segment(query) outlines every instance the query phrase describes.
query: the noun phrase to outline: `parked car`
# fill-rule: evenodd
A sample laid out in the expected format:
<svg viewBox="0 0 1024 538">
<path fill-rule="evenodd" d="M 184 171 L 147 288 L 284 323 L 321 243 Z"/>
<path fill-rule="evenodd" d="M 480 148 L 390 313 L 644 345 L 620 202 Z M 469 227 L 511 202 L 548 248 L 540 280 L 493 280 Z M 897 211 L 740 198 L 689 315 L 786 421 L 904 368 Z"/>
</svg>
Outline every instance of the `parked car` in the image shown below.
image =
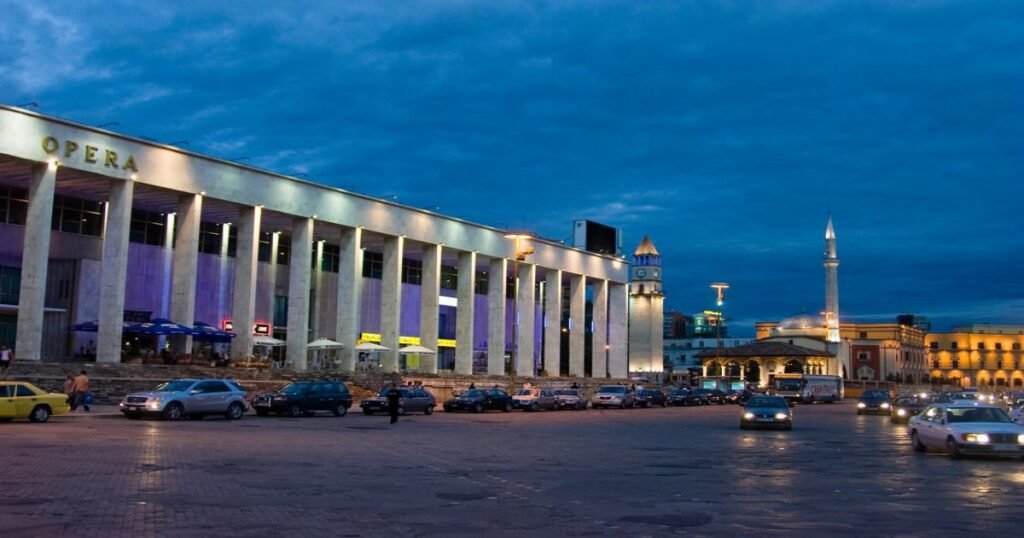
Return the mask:
<svg viewBox="0 0 1024 538">
<path fill-rule="evenodd" d="M 668 400 L 671 405 L 682 406 L 698 406 L 706 404 L 706 399 L 701 393 L 684 388 L 675 388 L 669 393 Z"/>
<path fill-rule="evenodd" d="M 488 410 L 499 410 L 507 412 L 513 410 L 512 399 L 509 394 L 502 390 L 497 388 L 491 389 L 471 389 L 464 392 L 458 396 L 444 402 L 443 407 L 446 412 L 461 411 L 472 411 L 478 413 Z"/>
<path fill-rule="evenodd" d="M 398 414 L 403 415 L 412 412 L 431 415 L 436 407 L 436 401 L 433 395 L 421 387 L 398 387 L 400 394 Z M 389 413 L 387 394 L 391 387 L 384 387 L 378 392 L 377 396 L 365 399 L 360 402 L 360 406 L 364 414 L 369 415 L 376 413 Z"/>
<path fill-rule="evenodd" d="M 872 414 L 880 414 L 889 415 L 892 405 L 892 401 L 888 392 L 883 390 L 867 390 L 860 397 L 857 404 L 857 415 Z"/>
<path fill-rule="evenodd" d="M 711 389 L 699 388 L 692 391 L 702 398 L 705 404 L 709 404 L 714 403 L 721 404 L 725 403 L 724 399 L 725 393 L 718 389 Z"/>
<path fill-rule="evenodd" d="M 964 455 L 986 455 L 1019 457 L 1024 456 L 1024 426 L 1013 422 L 1002 408 L 992 404 L 970 401 L 957 401 L 931 405 L 920 414 L 911 419 L 909 425 L 912 446 L 915 451 L 923 452 L 929 449 L 945 450 L 950 457 L 958 458 Z"/>
<path fill-rule="evenodd" d="M 740 420 L 740 429 L 746 429 L 758 427 L 780 427 L 786 430 L 791 430 L 793 425 L 793 411 L 786 399 L 780 396 L 753 396 L 744 405 Z"/>
<path fill-rule="evenodd" d="M 62 415 L 69 412 L 68 396 L 64 394 L 46 392 L 32 383 L 22 382 L 0 382 L 0 421 L 26 418 L 32 422 L 45 422 L 53 415 Z"/>
<path fill-rule="evenodd" d="M 600 408 L 619 407 L 617 408 L 635 407 L 635 397 L 634 392 L 624 385 L 606 385 L 600 387 L 591 399 L 591 406 L 596 409 Z"/>
<path fill-rule="evenodd" d="M 186 416 L 193 419 L 199 419 L 209 415 L 222 415 L 229 419 L 240 419 L 246 410 L 246 391 L 234 381 L 218 379 L 175 379 L 157 386 L 154 390 L 129 394 L 119 404 L 120 411 L 128 418 L 137 419 L 147 415 L 159 416 L 167 420 L 178 420 Z"/>
<path fill-rule="evenodd" d="M 724 398 L 727 403 L 743 405 L 748 401 L 753 394 L 751 391 L 744 389 L 742 390 L 731 390 L 725 393 Z"/>
<path fill-rule="evenodd" d="M 635 398 L 636 406 L 650 408 L 656 406 L 666 407 L 669 404 L 666 396 L 661 390 L 655 389 L 643 389 L 636 391 Z"/>
<path fill-rule="evenodd" d="M 1012 421 L 1020 424 L 1024 425 L 1024 401 L 1011 409 L 1009 415 Z"/>
<path fill-rule="evenodd" d="M 890 413 L 890 420 L 892 423 L 909 422 L 910 418 L 917 415 L 927 407 L 928 402 L 916 396 L 905 396 L 896 398 L 891 404 Z"/>
<path fill-rule="evenodd" d="M 328 411 L 337 416 L 342 416 L 346 415 L 353 402 L 352 398 L 347 387 L 343 382 L 328 380 L 296 381 L 287 385 L 277 392 L 258 395 L 252 400 L 252 406 L 258 416 L 266 416 L 272 413 L 282 413 L 294 417 L 313 414 L 317 411 Z"/>
<path fill-rule="evenodd" d="M 553 391 L 558 403 L 560 409 L 570 409 L 583 410 L 587 409 L 588 403 L 581 389 L 559 389 Z"/>
<path fill-rule="evenodd" d="M 512 397 L 513 408 L 523 409 L 525 411 L 538 411 L 542 409 L 555 410 L 559 408 L 557 399 L 552 391 L 548 389 L 533 388 L 529 389 L 522 389 L 515 392 Z"/>
</svg>

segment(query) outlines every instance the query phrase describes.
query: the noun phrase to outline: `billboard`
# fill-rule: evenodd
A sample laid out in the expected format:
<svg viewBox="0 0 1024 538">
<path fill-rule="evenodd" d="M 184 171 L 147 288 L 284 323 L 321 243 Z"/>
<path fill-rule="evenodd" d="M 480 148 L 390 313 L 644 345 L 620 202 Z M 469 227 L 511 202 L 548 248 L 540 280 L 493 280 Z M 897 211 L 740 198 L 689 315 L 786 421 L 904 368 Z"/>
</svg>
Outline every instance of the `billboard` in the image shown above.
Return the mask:
<svg viewBox="0 0 1024 538">
<path fill-rule="evenodd" d="M 588 220 L 578 220 L 574 222 L 573 237 L 573 246 L 592 252 L 611 255 L 619 255 L 621 251 L 621 234 L 619 230 L 613 227 Z"/>
</svg>

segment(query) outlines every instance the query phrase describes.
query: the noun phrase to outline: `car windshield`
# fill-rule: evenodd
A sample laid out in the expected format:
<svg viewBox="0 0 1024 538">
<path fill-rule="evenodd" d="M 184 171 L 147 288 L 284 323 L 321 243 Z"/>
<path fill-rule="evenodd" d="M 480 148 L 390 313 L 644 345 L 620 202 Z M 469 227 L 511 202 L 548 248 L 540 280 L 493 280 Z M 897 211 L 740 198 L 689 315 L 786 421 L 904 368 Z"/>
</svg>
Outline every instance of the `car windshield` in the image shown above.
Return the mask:
<svg viewBox="0 0 1024 538">
<path fill-rule="evenodd" d="M 671 392 L 672 395 L 684 395 L 688 393 L 687 389 L 677 388 L 679 389 L 673 389 Z"/>
<path fill-rule="evenodd" d="M 919 399 L 915 397 L 902 397 L 895 400 L 895 405 L 905 405 L 903 406 L 915 405 L 921 403 Z"/>
<path fill-rule="evenodd" d="M 947 422 L 952 423 L 982 422 L 999 423 L 1007 423 L 1012 422 L 1008 415 L 1002 409 L 985 407 L 977 408 L 969 407 L 967 408 L 951 408 L 947 409 Z"/>
<path fill-rule="evenodd" d="M 534 391 L 530 390 L 523 389 L 516 392 L 515 391 L 515 395 L 524 396 L 530 396 L 534 394 Z"/>
<path fill-rule="evenodd" d="M 603 393 L 624 394 L 626 391 L 626 387 L 622 386 L 602 386 L 598 392 Z"/>
<path fill-rule="evenodd" d="M 461 397 L 468 398 L 480 398 L 484 397 L 484 393 L 480 390 L 473 389 L 475 390 L 468 390 L 460 395 Z"/>
<path fill-rule="evenodd" d="M 196 382 L 192 381 L 175 380 L 173 381 L 167 382 L 160 385 L 154 390 L 157 392 L 178 392 L 186 390 L 192 386 Z"/>
<path fill-rule="evenodd" d="M 863 393 L 862 398 L 869 399 L 885 399 L 889 398 L 889 394 L 884 391 L 867 391 Z"/>
<path fill-rule="evenodd" d="M 695 394 L 705 394 L 710 393 L 713 391 L 710 389 L 696 389 L 692 391 Z"/>
<path fill-rule="evenodd" d="M 777 390 L 790 391 L 796 391 L 800 390 L 801 386 L 801 379 L 775 379 L 775 385 Z"/>
<path fill-rule="evenodd" d="M 305 383 L 292 383 L 282 388 L 280 392 L 287 394 L 301 394 L 307 391 L 309 387 L 309 385 Z"/>
<path fill-rule="evenodd" d="M 752 397 L 746 404 L 747 407 L 787 407 L 787 404 L 784 399 L 773 397 Z"/>
<path fill-rule="evenodd" d="M 953 399 L 964 400 L 978 400 L 978 393 L 958 393 L 953 395 Z"/>
<path fill-rule="evenodd" d="M 555 389 L 554 394 L 559 396 L 562 395 L 574 396 L 578 396 L 578 392 L 575 390 L 565 389 L 561 389 L 563 390 L 556 390 Z"/>
</svg>

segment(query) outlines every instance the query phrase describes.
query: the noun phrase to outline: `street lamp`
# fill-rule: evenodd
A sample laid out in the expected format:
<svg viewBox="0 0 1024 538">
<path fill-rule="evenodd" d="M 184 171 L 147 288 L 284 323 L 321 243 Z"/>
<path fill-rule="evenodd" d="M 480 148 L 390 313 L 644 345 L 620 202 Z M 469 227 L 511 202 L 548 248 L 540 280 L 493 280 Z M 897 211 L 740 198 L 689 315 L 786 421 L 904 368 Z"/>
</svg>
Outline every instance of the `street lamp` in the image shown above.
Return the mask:
<svg viewBox="0 0 1024 538">
<path fill-rule="evenodd" d="M 716 304 L 718 308 L 718 319 L 716 325 L 716 363 L 721 363 L 720 355 L 722 345 L 721 332 L 721 328 L 724 318 L 722 314 L 722 307 L 724 304 L 724 290 L 729 288 L 729 284 L 724 282 L 711 283 L 710 287 L 716 290 L 717 294 Z"/>
<path fill-rule="evenodd" d="M 520 261 L 524 261 L 527 256 L 534 253 L 534 248 L 527 246 L 521 246 L 521 241 L 532 239 L 533 235 L 526 232 L 509 232 L 504 235 L 505 238 L 513 239 L 515 254 L 513 261 L 513 273 L 514 277 L 513 294 L 513 328 L 511 352 L 511 356 L 510 393 L 515 391 L 516 378 L 517 372 L 517 357 L 518 335 L 519 316 L 518 309 L 519 289 L 518 266 Z"/>
</svg>

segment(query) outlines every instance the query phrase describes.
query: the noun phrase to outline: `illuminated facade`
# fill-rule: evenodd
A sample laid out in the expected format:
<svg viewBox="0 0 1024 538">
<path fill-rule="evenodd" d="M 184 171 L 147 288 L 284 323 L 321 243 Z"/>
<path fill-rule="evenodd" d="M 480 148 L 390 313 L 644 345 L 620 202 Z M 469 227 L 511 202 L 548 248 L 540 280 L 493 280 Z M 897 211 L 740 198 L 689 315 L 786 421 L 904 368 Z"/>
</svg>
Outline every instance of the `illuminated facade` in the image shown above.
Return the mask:
<svg viewBox="0 0 1024 538">
<path fill-rule="evenodd" d="M 831 217 L 829 216 L 825 232 L 826 247 L 824 261 L 826 277 L 826 305 L 824 313 L 824 322 L 827 329 L 826 338 L 829 343 L 839 343 L 841 337 L 840 332 L 838 286 L 838 271 L 839 261 L 836 246 L 836 236 Z"/>
<path fill-rule="evenodd" d="M 1024 387 L 1024 325 L 966 325 L 954 327 L 949 333 L 930 333 L 926 335 L 929 371 L 932 379 L 936 384 L 949 384 L 966 386 Z"/>
<path fill-rule="evenodd" d="M 635 251 L 633 257 L 629 290 L 629 373 L 659 373 L 663 371 L 664 361 L 664 295 L 662 290 L 661 255 L 646 235 Z"/>
<path fill-rule="evenodd" d="M 573 248 L 552 240 L 528 239 L 530 251 L 518 265 L 518 275 L 510 275 L 517 249 L 504 231 L 455 218 L 15 108 L 0 106 L 0 302 L 0 338 L 14 343 L 19 361 L 67 357 L 85 348 L 101 362 L 118 362 L 126 348 L 121 319 L 167 318 L 189 326 L 198 321 L 235 330 L 230 356 L 241 359 L 254 353 L 252 327 L 286 340 L 284 356 L 292 368 L 306 370 L 309 340 L 326 337 L 342 343 L 340 370 L 353 371 L 359 358 L 354 349 L 364 333 L 376 335 L 387 350 L 378 355 L 384 372 L 410 366 L 397 350 L 411 338 L 439 353 L 438 360 L 419 360 L 416 369 L 427 374 L 443 369 L 462 374 L 504 374 L 508 355 L 515 345 L 519 375 L 584 373 L 584 331 L 591 335 L 594 349 L 602 350 L 593 375 L 627 376 L 627 263 L 619 257 Z M 194 352 L 191 337 L 169 337 L 168 346 L 183 356 Z M 559 372 L 562 332 L 569 335 L 570 372 Z M 70 324 L 99 320 L 97 333 L 69 333 Z M 583 321 L 587 294 L 594 296 L 593 327 Z M 568 318 L 562 320 L 564 290 L 569 289 Z"/>
</svg>

